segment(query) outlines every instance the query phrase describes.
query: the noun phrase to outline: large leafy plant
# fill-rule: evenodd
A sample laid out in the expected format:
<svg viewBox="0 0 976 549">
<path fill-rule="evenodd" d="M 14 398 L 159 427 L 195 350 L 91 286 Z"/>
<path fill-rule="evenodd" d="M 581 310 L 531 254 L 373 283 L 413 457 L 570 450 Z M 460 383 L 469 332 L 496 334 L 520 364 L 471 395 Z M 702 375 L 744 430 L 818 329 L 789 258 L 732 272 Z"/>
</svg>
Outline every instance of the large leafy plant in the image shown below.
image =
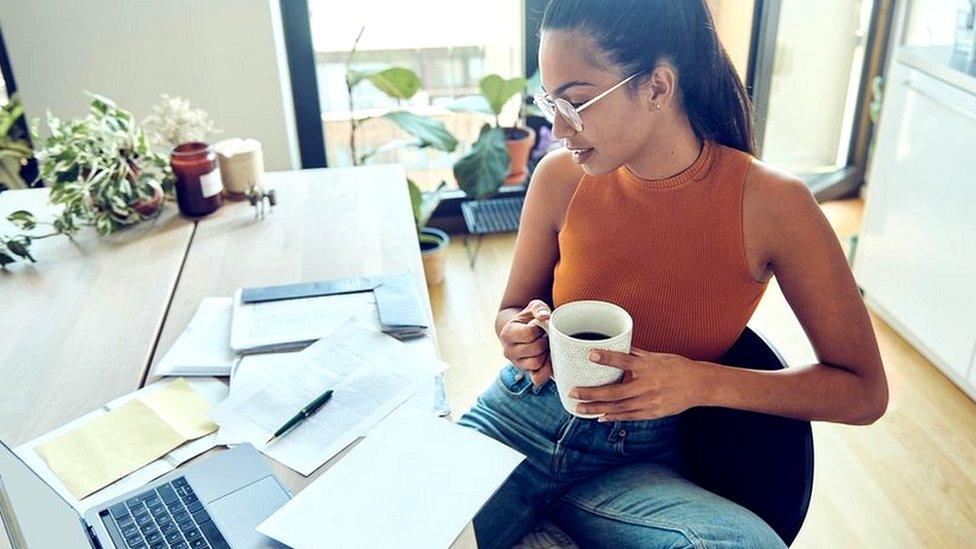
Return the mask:
<svg viewBox="0 0 976 549">
<path fill-rule="evenodd" d="M 352 66 L 357 48 L 365 28 L 362 28 L 347 58 L 346 71 L 346 81 L 349 100 L 350 122 L 350 148 L 354 165 L 360 165 L 376 154 L 402 148 L 432 148 L 446 152 L 453 152 L 457 145 L 457 140 L 445 127 L 442 122 L 410 112 L 400 106 L 402 101 L 411 99 L 420 89 L 422 85 L 419 76 L 411 70 L 401 67 L 385 67 L 362 71 L 353 70 Z M 364 124 L 377 119 L 385 119 L 394 123 L 411 137 L 392 141 L 361 154 L 357 148 L 356 136 L 358 128 Z M 369 82 L 383 93 L 397 102 L 398 107 L 377 116 L 356 117 L 353 99 L 354 88 L 365 82 Z"/>
<path fill-rule="evenodd" d="M 480 95 L 462 98 L 454 102 L 450 107 L 454 112 L 475 112 L 493 116 L 494 124 L 485 123 L 470 151 L 456 162 L 453 171 L 460 188 L 464 190 L 468 196 L 476 200 L 483 200 L 495 194 L 501 187 L 509 171 L 510 156 L 505 145 L 506 139 L 516 139 L 526 134 L 525 130 L 519 127 L 530 108 L 521 100 L 518 116 L 512 126 L 503 127 L 501 123 L 501 115 L 505 105 L 515 96 L 529 93 L 538 85 L 538 73 L 530 79 L 520 77 L 505 79 L 496 74 L 487 75 L 479 83 Z"/>
<path fill-rule="evenodd" d="M 402 107 L 385 112 L 381 115 L 356 118 L 353 99 L 353 90 L 357 86 L 367 81 L 400 105 L 402 101 L 411 99 L 422 87 L 421 79 L 416 73 L 404 67 L 386 67 L 363 71 L 352 70 L 352 66 L 356 50 L 365 28 L 359 33 L 349 54 L 346 69 L 346 79 L 351 117 L 350 148 L 354 165 L 361 165 L 377 154 L 404 148 L 432 148 L 446 152 L 453 152 L 457 146 L 457 140 L 440 121 L 410 112 Z M 361 125 L 373 119 L 385 119 L 393 122 L 408 134 L 410 138 L 394 140 L 380 145 L 360 155 L 356 143 L 356 132 Z M 434 191 L 424 192 L 409 177 L 407 181 L 418 237 L 422 242 L 429 238 L 422 233 L 440 202 L 447 184 L 443 181 Z"/>
</svg>

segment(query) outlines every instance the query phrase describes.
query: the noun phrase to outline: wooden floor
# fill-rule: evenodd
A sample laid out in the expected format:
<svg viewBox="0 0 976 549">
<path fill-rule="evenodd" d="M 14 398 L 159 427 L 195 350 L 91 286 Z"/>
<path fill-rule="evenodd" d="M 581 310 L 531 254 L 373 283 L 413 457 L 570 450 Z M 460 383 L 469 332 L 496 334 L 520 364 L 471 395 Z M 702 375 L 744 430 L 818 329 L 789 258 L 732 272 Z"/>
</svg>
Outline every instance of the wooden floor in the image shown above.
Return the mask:
<svg viewBox="0 0 976 549">
<path fill-rule="evenodd" d="M 890 405 L 887 414 L 873 426 L 855 427 L 822 423 L 814 425 L 816 461 L 814 494 L 807 519 L 794 547 L 976 547 L 976 405 L 881 320 L 872 316 L 891 387 Z M 474 269 L 469 266 L 467 253 L 460 237 L 453 239 L 448 252 L 445 283 L 430 290 L 442 358 L 453 366 L 445 374 L 449 401 L 456 418 L 473 404 L 478 394 L 491 383 L 505 360 L 493 329 L 494 318 L 508 274 L 514 243 L 514 234 L 485 237 Z M 791 365 L 815 361 L 813 352 L 774 280 L 749 325 L 769 337 Z M 862 204 L 858 199 L 826 203 L 822 207 L 844 245 L 859 226 Z"/>
</svg>

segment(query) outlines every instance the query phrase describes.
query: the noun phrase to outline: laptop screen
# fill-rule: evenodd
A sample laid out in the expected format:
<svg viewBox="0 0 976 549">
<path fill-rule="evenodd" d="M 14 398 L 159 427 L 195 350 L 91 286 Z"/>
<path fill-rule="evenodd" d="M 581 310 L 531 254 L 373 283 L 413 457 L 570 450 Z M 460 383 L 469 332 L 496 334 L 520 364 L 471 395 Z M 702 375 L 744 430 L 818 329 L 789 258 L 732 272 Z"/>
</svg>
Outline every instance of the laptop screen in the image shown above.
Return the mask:
<svg viewBox="0 0 976 549">
<path fill-rule="evenodd" d="M 0 517 L 13 549 L 79 548 L 90 549 L 91 545 L 85 532 L 78 513 L 4 444 L 0 441 Z"/>
</svg>

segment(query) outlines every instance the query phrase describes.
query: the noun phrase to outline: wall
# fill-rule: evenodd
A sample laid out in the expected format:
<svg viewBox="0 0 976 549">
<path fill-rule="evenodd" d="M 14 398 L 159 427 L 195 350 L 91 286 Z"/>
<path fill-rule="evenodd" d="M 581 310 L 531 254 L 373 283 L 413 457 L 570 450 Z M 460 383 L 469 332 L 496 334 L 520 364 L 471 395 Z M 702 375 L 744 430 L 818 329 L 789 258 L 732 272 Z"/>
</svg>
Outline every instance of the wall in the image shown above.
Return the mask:
<svg viewBox="0 0 976 549">
<path fill-rule="evenodd" d="M 291 92 L 277 0 L 87 0 L 83 2 L 48 0 L 0 0 L 0 23 L 21 100 L 30 119 L 41 117 L 47 109 L 62 118 L 82 116 L 87 108 L 86 90 L 106 95 L 133 112 L 139 121 L 149 114 L 160 93 L 181 95 L 208 112 L 222 131 L 215 139 L 239 136 L 261 140 L 268 171 L 300 168 Z"/>
</svg>

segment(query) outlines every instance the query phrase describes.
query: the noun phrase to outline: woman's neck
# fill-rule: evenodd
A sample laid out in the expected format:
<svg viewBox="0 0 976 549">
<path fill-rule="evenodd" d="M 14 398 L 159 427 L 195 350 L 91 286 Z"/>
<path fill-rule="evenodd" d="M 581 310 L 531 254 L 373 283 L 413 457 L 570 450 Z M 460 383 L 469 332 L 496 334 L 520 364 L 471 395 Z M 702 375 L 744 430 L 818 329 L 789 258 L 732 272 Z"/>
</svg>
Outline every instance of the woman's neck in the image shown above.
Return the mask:
<svg viewBox="0 0 976 549">
<path fill-rule="evenodd" d="M 635 161 L 624 164 L 636 177 L 649 180 L 666 179 L 682 172 L 693 164 L 699 157 L 702 147 L 702 142 L 694 132 L 686 116 L 682 113 L 669 120 L 663 120 L 662 129 L 646 141 L 646 145 L 640 149 Z"/>
</svg>

